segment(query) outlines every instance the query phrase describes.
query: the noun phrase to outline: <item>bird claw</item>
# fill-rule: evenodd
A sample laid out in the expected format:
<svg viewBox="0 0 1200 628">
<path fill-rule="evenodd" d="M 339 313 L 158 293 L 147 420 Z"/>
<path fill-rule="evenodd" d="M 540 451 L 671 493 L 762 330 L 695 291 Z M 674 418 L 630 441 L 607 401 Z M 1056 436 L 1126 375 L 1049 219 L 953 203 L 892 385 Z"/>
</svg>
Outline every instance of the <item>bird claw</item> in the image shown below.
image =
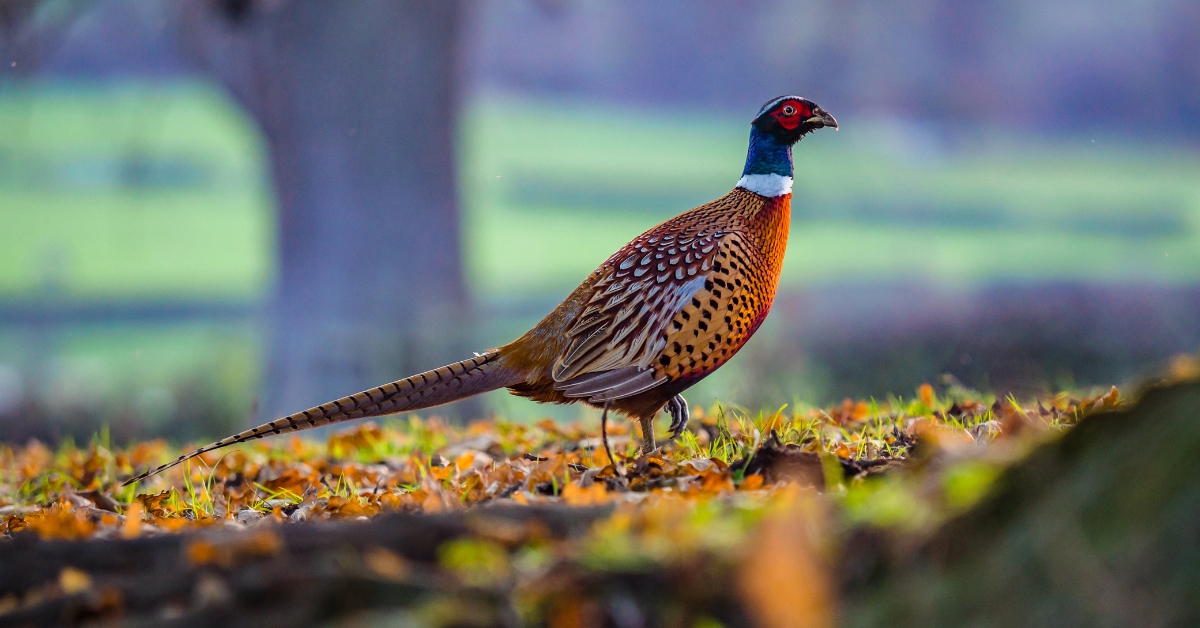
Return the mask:
<svg viewBox="0 0 1200 628">
<path fill-rule="evenodd" d="M 666 409 L 672 417 L 672 422 L 669 428 L 671 434 L 670 439 L 677 438 L 685 429 L 689 421 L 689 409 L 686 400 L 680 395 L 676 395 L 667 402 Z"/>
</svg>

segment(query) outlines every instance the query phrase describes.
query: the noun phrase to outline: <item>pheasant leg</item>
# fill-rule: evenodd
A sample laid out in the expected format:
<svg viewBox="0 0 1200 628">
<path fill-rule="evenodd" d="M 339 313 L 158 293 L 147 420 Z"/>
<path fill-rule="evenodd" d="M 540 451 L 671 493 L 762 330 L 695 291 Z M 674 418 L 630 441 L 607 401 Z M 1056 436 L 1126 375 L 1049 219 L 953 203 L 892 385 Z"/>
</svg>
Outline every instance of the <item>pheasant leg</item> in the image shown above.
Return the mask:
<svg viewBox="0 0 1200 628">
<path fill-rule="evenodd" d="M 602 442 L 606 455 L 616 471 L 617 475 L 623 477 L 623 471 L 613 456 L 608 437 L 607 430 L 607 424 L 609 404 L 606 402 L 601 415 L 601 434 Z"/>
<path fill-rule="evenodd" d="M 641 418 L 640 423 L 643 437 L 642 456 L 652 452 L 657 448 L 655 440 L 653 422 L 653 417 Z"/>
</svg>

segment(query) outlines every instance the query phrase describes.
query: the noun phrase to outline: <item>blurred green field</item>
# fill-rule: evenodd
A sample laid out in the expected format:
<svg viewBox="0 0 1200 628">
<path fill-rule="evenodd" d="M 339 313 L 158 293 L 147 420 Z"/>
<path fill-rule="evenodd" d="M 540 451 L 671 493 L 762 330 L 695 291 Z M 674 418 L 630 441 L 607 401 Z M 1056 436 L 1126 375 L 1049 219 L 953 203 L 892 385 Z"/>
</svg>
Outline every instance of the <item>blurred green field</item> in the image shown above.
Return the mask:
<svg viewBox="0 0 1200 628">
<path fill-rule="evenodd" d="M 1192 284 L 1200 279 L 1200 156 L 1177 147 L 1118 142 L 1110 137 L 1042 139 L 1009 131 L 946 132 L 937 128 L 837 113 L 843 130 L 815 133 L 798 147 L 793 229 L 784 271 L 784 289 L 844 282 L 911 281 L 963 287 L 996 280 L 1068 280 Z M 271 283 L 273 210 L 263 144 L 252 123 L 219 91 L 202 83 L 52 84 L 0 90 L 0 305 L 48 302 L 261 302 Z M 481 95 L 467 105 L 460 136 L 466 262 L 476 295 L 482 304 L 553 303 L 623 243 L 663 219 L 725 193 L 741 175 L 749 115 L 627 108 L 586 103 Z M 143 398 L 147 419 L 162 414 L 161 392 L 174 382 L 202 380 L 229 392 L 229 403 L 250 413 L 258 368 L 258 335 L 252 323 L 81 324 L 30 334 L 28 328 L 0 326 L 0 380 L 16 369 L 39 381 L 24 387 L 75 390 L 80 398 Z M 526 312 L 521 320 L 488 321 L 482 343 L 502 343 L 532 319 Z M 737 387 L 736 363 L 711 384 L 726 394 Z M 506 414 L 521 414 L 502 401 Z"/>
<path fill-rule="evenodd" d="M 161 85 L 127 84 L 103 87 L 54 85 L 0 92 L 0 225 L 0 299 L 51 297 L 79 299 L 134 298 L 166 299 L 255 298 L 266 289 L 271 269 L 272 210 L 268 187 L 263 178 L 263 152 L 255 128 L 219 92 L 203 85 L 185 83 Z"/>
<path fill-rule="evenodd" d="M 785 286 L 858 279 L 918 278 L 955 284 L 1008 278 L 1191 282 L 1200 276 L 1200 158 L 1171 147 L 1118 145 L 1082 140 L 1041 141 L 980 132 L 955 150 L 931 149 L 928 135 L 885 122 L 843 116 L 843 131 L 815 133 L 796 148 L 796 194 L 793 227 L 784 273 Z M 664 218 L 726 192 L 737 180 L 746 151 L 746 118 L 636 111 L 576 104 L 490 99 L 469 110 L 463 134 L 463 170 L 471 273 L 483 293 L 570 287 L 629 238 Z"/>
<path fill-rule="evenodd" d="M 844 115 L 843 131 L 817 133 L 798 146 L 794 229 L 784 274 L 786 286 L 865 278 L 917 277 L 947 282 L 1047 278 L 1189 282 L 1200 278 L 1200 157 L 1172 147 L 1114 144 L 1110 138 L 1047 141 L 979 131 L 952 148 L 940 148 L 936 131 Z M 262 144 L 250 123 L 218 92 L 201 84 L 46 86 L 0 94 L 0 298 L 35 298 L 47 292 L 77 298 L 255 298 L 265 290 L 271 275 L 271 200 L 264 176 Z M 659 220 L 728 191 L 739 175 L 746 144 L 746 117 L 484 96 L 469 105 L 461 134 L 462 179 L 469 272 L 481 296 L 560 292 L 570 288 L 620 245 Z"/>
</svg>

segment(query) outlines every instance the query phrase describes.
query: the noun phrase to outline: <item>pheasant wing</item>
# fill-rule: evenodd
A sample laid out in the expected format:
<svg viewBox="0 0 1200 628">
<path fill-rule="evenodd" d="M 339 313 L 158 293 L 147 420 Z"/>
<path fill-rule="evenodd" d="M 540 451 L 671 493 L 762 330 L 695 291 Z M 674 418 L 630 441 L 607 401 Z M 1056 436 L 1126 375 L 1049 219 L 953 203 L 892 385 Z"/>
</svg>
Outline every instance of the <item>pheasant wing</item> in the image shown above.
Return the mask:
<svg viewBox="0 0 1200 628">
<path fill-rule="evenodd" d="M 585 397 L 594 403 L 633 396 L 668 381 L 670 377 L 658 360 L 666 348 L 672 322 L 711 282 L 715 263 L 725 241 L 738 235 L 716 231 L 672 231 L 660 228 L 643 235 L 610 258 L 602 268 L 602 275 L 592 285 L 591 296 L 566 334 L 570 342 L 551 372 L 557 388 L 569 397 Z"/>
</svg>

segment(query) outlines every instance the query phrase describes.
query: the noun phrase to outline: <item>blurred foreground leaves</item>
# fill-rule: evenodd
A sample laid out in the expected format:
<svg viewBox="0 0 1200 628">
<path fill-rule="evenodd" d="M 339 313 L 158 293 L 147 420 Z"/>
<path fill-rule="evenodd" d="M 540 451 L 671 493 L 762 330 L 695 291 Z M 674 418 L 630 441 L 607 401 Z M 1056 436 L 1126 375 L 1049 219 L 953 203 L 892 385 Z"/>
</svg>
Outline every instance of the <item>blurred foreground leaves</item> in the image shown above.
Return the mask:
<svg viewBox="0 0 1200 628">
<path fill-rule="evenodd" d="M 0 448 L 0 561 L 12 568 L 0 570 L 0 623 L 106 618 L 182 618 L 197 624 L 307 623 L 337 617 L 354 622 L 432 625 L 708 625 L 828 626 L 840 621 L 867 626 L 903 619 L 914 625 L 947 623 L 924 607 L 959 589 L 937 589 L 943 563 L 920 562 L 950 529 L 974 535 L 961 521 L 996 514 L 995 495 L 1011 493 L 1015 474 L 1023 485 L 1050 485 L 1053 478 L 1074 473 L 1068 460 L 1041 478 L 1018 474 L 1049 448 L 1069 446 L 1059 435 L 1095 412 L 1110 413 L 1083 423 L 1116 422 L 1124 403 L 1116 388 L 1076 398 L 1064 394 L 1032 400 L 998 399 L 953 386 L 939 394 L 924 385 L 911 400 L 845 402 L 835 407 L 751 415 L 722 409 L 702 412 L 680 439 L 649 455 L 639 455 L 627 423 L 610 424 L 617 465 L 609 463 L 593 429 L 544 421 L 535 425 L 493 421 L 456 428 L 431 419 L 354 425 L 320 443 L 292 437 L 218 453 L 134 487 L 119 489 L 120 480 L 178 453 L 161 441 L 115 449 L 100 435 L 85 447 L 64 444 L 54 451 L 38 443 Z M 929 576 L 930 588 L 902 576 L 915 564 Z M 914 603 L 911 609 L 890 597 L 900 589 Z"/>
</svg>

